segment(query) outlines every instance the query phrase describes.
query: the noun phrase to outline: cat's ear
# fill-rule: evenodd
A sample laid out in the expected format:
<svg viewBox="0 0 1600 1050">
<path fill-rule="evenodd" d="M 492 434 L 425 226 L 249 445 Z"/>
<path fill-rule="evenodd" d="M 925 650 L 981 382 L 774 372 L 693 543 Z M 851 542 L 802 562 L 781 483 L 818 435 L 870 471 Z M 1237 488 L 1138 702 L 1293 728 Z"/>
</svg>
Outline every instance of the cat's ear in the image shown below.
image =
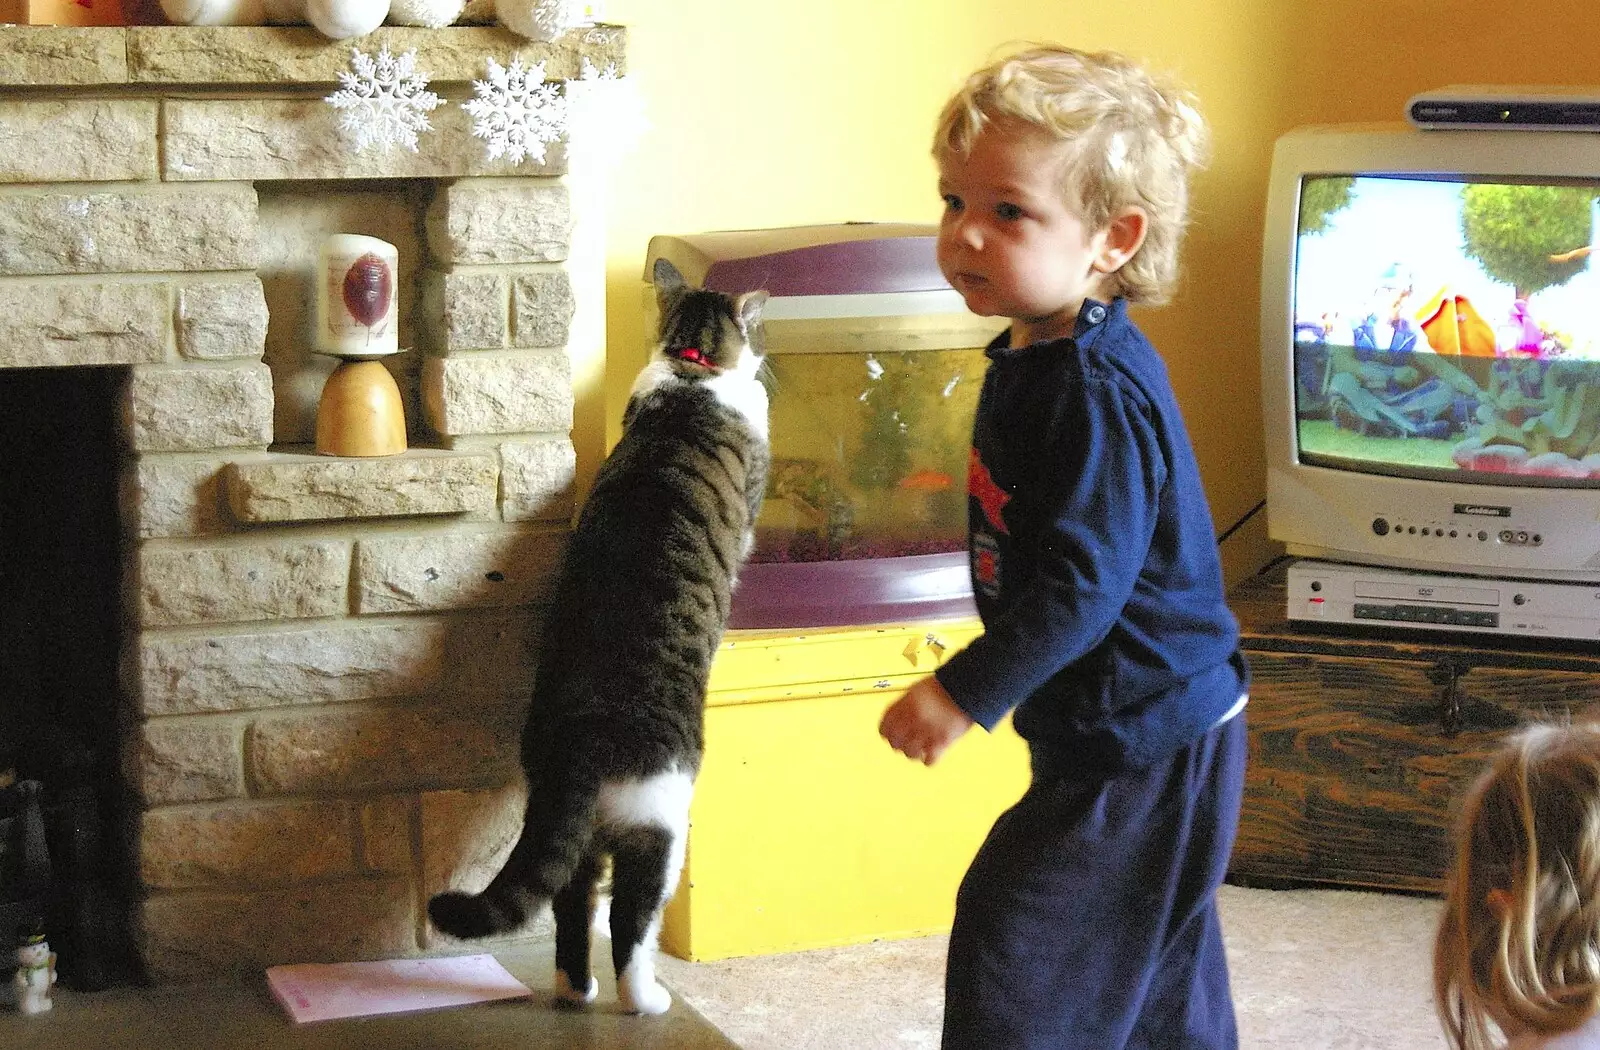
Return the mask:
<svg viewBox="0 0 1600 1050">
<path fill-rule="evenodd" d="M 654 263 L 652 275 L 659 310 L 663 317 L 687 290 L 687 284 L 679 270 L 667 259 L 659 258 Z"/>
<path fill-rule="evenodd" d="M 764 307 L 768 299 L 768 293 L 762 289 L 739 295 L 735 301 L 735 310 L 742 328 L 747 332 L 760 323 Z"/>
</svg>

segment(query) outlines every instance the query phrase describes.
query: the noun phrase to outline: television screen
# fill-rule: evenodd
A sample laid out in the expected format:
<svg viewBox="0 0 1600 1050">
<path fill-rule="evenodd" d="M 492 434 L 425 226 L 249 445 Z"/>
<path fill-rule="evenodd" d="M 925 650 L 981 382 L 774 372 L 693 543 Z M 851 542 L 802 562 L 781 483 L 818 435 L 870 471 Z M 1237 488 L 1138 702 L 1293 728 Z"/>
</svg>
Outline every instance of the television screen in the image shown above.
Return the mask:
<svg viewBox="0 0 1600 1050">
<path fill-rule="evenodd" d="M 1374 473 L 1497 484 L 1600 488 L 1600 180 L 1507 181 L 1496 177 L 1305 176 L 1301 181 L 1293 294 L 1295 409 L 1299 459 L 1306 464 Z"/>
</svg>

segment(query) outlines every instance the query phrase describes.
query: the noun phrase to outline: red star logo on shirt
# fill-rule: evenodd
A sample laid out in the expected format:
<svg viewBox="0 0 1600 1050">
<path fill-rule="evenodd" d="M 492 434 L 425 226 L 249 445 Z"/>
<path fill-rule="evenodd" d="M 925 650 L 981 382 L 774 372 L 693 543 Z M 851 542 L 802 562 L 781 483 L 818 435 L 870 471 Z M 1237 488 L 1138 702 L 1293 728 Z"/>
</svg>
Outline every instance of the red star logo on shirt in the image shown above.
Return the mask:
<svg viewBox="0 0 1600 1050">
<path fill-rule="evenodd" d="M 978 500 L 992 529 L 998 533 L 1009 534 L 1003 520 L 1002 511 L 1011 498 L 993 479 L 988 469 L 979 456 L 978 451 L 973 447 L 969 456 L 968 493 Z"/>
</svg>

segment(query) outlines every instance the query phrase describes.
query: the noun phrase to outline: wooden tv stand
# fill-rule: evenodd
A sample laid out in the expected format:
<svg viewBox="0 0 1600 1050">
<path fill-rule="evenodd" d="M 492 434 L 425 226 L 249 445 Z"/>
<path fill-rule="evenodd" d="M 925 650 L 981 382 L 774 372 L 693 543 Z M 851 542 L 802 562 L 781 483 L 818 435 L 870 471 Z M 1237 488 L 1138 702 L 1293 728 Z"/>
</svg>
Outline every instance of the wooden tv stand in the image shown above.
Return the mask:
<svg viewBox="0 0 1600 1050">
<path fill-rule="evenodd" d="M 1250 756 L 1241 822 L 1230 868 L 1230 880 L 1253 885 L 1319 884 L 1438 892 L 1450 861 L 1450 833 L 1464 792 L 1511 730 L 1529 721 L 1600 717 L 1600 646 L 1547 645 L 1480 635 L 1298 627 L 1286 622 L 1283 566 L 1250 578 L 1229 593 L 1253 676 L 1248 712 Z"/>
</svg>

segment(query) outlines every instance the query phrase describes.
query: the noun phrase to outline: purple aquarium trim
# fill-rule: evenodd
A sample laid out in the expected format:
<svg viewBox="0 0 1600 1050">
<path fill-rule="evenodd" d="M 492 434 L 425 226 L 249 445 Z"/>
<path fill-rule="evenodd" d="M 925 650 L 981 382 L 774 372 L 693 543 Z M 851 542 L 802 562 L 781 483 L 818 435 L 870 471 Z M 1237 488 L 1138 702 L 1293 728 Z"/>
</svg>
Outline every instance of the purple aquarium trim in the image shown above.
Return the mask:
<svg viewBox="0 0 1600 1050">
<path fill-rule="evenodd" d="M 763 288 L 774 297 L 948 290 L 949 286 L 937 267 L 934 236 L 907 236 L 843 241 L 713 262 L 704 276 L 703 288 L 735 295 Z"/>
<path fill-rule="evenodd" d="M 976 615 L 965 551 L 864 560 L 746 564 L 740 571 L 728 627 L 735 629 L 783 629 L 845 626 Z"/>
</svg>

